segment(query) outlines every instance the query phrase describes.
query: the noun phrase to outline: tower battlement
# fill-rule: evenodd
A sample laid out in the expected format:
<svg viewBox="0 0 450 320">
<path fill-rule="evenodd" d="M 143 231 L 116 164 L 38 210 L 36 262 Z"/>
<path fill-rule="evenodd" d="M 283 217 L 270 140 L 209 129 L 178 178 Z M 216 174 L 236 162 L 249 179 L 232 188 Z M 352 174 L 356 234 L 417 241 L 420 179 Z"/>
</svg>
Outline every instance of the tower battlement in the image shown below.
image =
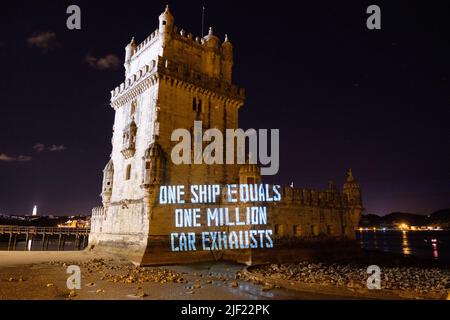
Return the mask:
<svg viewBox="0 0 450 320">
<path fill-rule="evenodd" d="M 245 98 L 245 89 L 235 85 L 221 81 L 217 79 L 191 69 L 185 64 L 171 60 L 158 56 L 156 60 L 152 60 L 135 73 L 131 75 L 123 82 L 111 91 L 111 105 L 116 108 L 126 103 L 134 98 L 146 88 L 156 83 L 158 78 L 163 78 L 174 81 L 176 85 L 180 85 L 184 82 L 184 85 L 193 89 L 202 87 L 203 91 L 209 91 L 220 99 L 234 99 L 243 102 Z"/>
<path fill-rule="evenodd" d="M 192 33 L 187 33 L 184 29 L 180 29 L 174 25 L 174 19 L 168 8 L 159 16 L 159 27 L 138 45 L 137 45 L 133 37 L 129 44 L 125 47 L 125 59 L 124 63 L 126 79 L 138 72 L 146 64 L 160 56 L 164 58 L 182 65 L 193 72 L 206 75 L 206 76 L 226 83 L 231 84 L 232 80 L 233 54 L 233 47 L 226 34 L 223 43 L 213 32 L 212 27 L 206 36 L 202 37 L 194 37 Z"/>
</svg>

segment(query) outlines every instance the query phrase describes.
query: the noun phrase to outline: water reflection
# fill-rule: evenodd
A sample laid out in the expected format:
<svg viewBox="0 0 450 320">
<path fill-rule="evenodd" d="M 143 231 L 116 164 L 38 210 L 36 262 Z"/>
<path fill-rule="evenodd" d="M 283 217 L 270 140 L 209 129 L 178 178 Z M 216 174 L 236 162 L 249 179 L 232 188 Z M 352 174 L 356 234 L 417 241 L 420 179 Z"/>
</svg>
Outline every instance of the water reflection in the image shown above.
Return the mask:
<svg viewBox="0 0 450 320">
<path fill-rule="evenodd" d="M 439 257 L 438 248 L 437 242 L 437 239 L 432 239 L 433 254 L 433 258 L 436 259 L 440 258 Z"/>
<path fill-rule="evenodd" d="M 411 248 L 409 246 L 408 235 L 407 231 L 402 231 L 402 248 L 403 254 L 408 255 L 412 254 L 411 253 Z"/>
<path fill-rule="evenodd" d="M 386 252 L 400 253 L 409 256 L 413 255 L 419 257 L 429 259 L 450 261 L 450 231 L 402 231 L 390 230 L 373 232 L 372 230 L 360 230 L 357 233 L 357 239 L 363 249 L 368 250 L 380 250 Z"/>
<path fill-rule="evenodd" d="M 379 249 L 377 238 L 377 233 L 375 229 L 374 232 L 374 245 L 375 249 Z"/>
</svg>

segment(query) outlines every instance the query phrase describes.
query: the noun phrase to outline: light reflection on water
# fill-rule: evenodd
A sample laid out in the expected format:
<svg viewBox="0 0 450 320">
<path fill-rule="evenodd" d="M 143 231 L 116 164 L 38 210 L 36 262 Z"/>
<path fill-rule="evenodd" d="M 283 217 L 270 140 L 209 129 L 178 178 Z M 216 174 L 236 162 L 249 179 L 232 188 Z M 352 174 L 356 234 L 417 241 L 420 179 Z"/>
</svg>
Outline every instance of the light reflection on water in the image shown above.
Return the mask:
<svg viewBox="0 0 450 320">
<path fill-rule="evenodd" d="M 383 231 L 364 230 L 362 231 L 357 231 L 357 237 L 362 248 L 369 250 L 379 250 L 387 252 L 400 253 L 407 255 L 411 255 L 423 258 L 439 260 L 450 260 L 450 231 L 395 231 L 391 230 Z"/>
<path fill-rule="evenodd" d="M 411 248 L 409 247 L 408 236 L 406 231 L 402 231 L 402 244 L 403 254 L 408 255 L 412 254 L 411 253 Z"/>
</svg>

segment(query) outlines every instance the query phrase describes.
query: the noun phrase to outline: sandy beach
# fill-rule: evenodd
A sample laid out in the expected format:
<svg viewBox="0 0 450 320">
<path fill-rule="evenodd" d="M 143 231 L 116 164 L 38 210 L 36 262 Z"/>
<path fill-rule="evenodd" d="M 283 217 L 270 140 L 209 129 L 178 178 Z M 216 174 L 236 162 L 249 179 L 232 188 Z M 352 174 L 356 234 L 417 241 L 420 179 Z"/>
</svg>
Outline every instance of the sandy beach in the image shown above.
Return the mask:
<svg viewBox="0 0 450 320">
<path fill-rule="evenodd" d="M 86 251 L 68 251 L 54 252 L 0 251 L 0 300 L 67 300 L 93 300 L 154 299 L 187 300 L 206 299 L 223 300 L 306 299 L 410 299 L 425 298 L 404 294 L 397 295 L 390 292 L 379 292 L 373 294 L 364 290 L 349 290 L 329 285 L 313 286 L 309 283 L 302 283 L 291 277 L 282 276 L 290 271 L 290 266 L 280 270 L 278 280 L 288 279 L 288 281 L 274 281 L 273 275 L 256 267 L 258 277 L 242 276 L 255 268 L 246 269 L 243 265 L 225 262 L 213 262 L 183 265 L 176 265 L 156 267 L 138 267 L 123 259 L 108 254 L 102 255 Z M 68 290 L 67 285 L 67 268 L 71 265 L 78 265 L 81 271 L 81 288 L 77 290 Z M 269 271 L 273 271 L 273 265 Z M 268 274 L 261 278 L 264 273 Z M 320 272 L 318 267 L 316 273 Z M 446 298 L 441 296 L 436 298 Z"/>
<path fill-rule="evenodd" d="M 61 300 L 69 299 L 78 300 L 119 299 L 169 299 L 173 300 L 222 299 L 236 300 L 241 299 L 332 299 L 347 298 L 334 294 L 319 294 L 274 288 L 269 291 L 265 291 L 262 284 L 237 279 L 238 272 L 243 270 L 243 266 L 238 264 L 221 262 L 143 268 L 137 267 L 126 261 L 110 255 L 99 255 L 84 251 L 50 252 L 14 252 L 0 251 L 0 300 L 26 300 L 30 299 Z M 81 269 L 81 290 L 68 290 L 66 283 L 68 277 L 67 268 L 71 264 L 79 265 Z"/>
</svg>

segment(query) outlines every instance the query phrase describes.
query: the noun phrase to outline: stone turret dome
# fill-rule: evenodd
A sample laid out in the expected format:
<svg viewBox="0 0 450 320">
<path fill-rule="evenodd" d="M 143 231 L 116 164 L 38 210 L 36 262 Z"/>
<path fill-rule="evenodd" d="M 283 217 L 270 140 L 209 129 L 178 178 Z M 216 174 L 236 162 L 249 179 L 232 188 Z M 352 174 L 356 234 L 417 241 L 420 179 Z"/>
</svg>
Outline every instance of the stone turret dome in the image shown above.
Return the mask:
<svg viewBox="0 0 450 320">
<path fill-rule="evenodd" d="M 158 142 L 154 142 L 150 144 L 149 148 L 147 148 L 144 154 L 144 158 L 148 159 L 153 158 L 159 158 L 163 157 L 164 153 L 163 149 L 161 147 Z"/>
<path fill-rule="evenodd" d="M 205 42 L 207 47 L 218 47 L 220 43 L 220 39 L 216 36 L 214 35 L 212 27 L 210 27 L 209 30 L 208 35 L 204 37 Z"/>
<path fill-rule="evenodd" d="M 114 171 L 114 167 L 112 159 L 110 159 L 108 163 L 106 165 L 103 171 Z"/>
<path fill-rule="evenodd" d="M 174 20 L 174 18 L 172 14 L 169 9 L 169 8 L 168 4 L 165 9 L 165 11 L 160 14 L 159 19 L 161 21 L 165 21 L 166 23 L 167 24 L 171 24 Z"/>
<path fill-rule="evenodd" d="M 347 179 L 343 186 L 345 190 L 346 189 L 353 189 L 358 188 L 360 187 L 358 183 L 354 178 L 352 171 L 352 169 L 349 169 L 347 175 Z"/>
<path fill-rule="evenodd" d="M 221 46 L 222 48 L 222 52 L 227 56 L 232 56 L 233 48 L 232 44 L 231 43 L 228 38 L 228 35 L 225 35 L 225 39 Z"/>
</svg>

